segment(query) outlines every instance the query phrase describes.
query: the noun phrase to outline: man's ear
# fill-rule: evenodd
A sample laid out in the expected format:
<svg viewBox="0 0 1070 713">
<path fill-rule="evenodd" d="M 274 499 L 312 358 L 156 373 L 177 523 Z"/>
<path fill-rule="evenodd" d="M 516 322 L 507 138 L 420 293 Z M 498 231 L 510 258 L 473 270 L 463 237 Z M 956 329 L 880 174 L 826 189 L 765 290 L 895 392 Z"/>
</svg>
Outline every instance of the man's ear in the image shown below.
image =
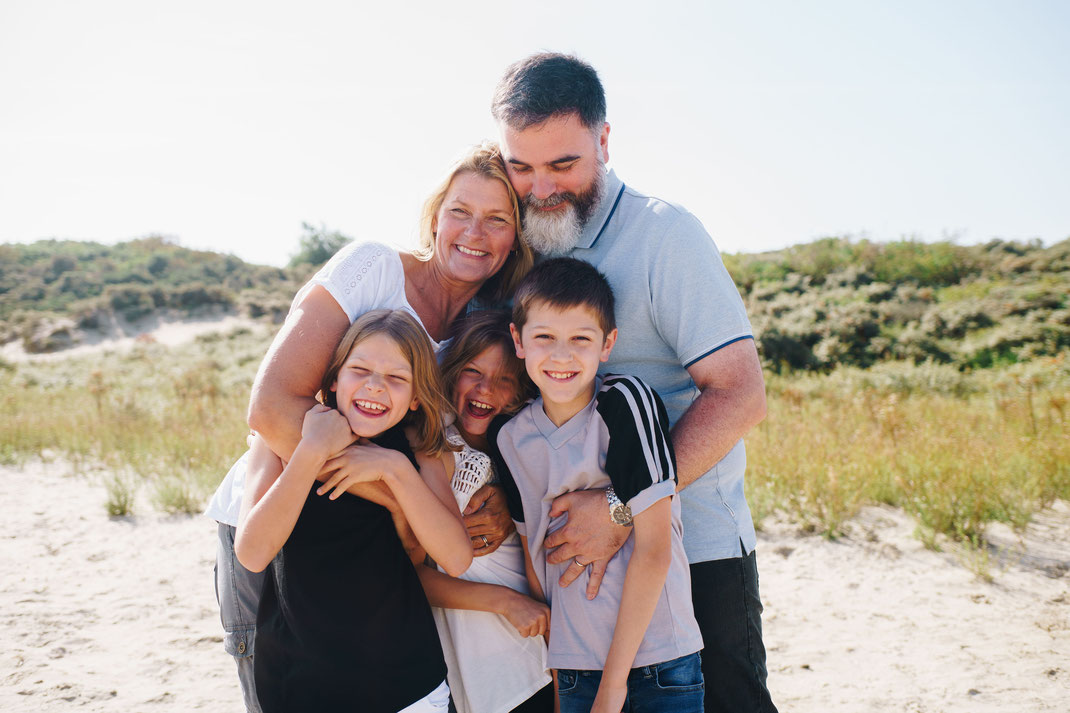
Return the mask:
<svg viewBox="0 0 1070 713">
<path fill-rule="evenodd" d="M 517 358 L 521 359 L 525 358 L 524 352 L 521 340 L 520 330 L 518 330 L 515 324 L 511 322 L 509 327 L 511 336 L 512 336 L 515 351 Z"/>
<path fill-rule="evenodd" d="M 608 138 L 610 131 L 610 124 L 605 121 L 603 129 L 599 137 L 599 147 L 602 152 L 604 162 L 608 163 L 609 159 L 608 146 Z"/>
<path fill-rule="evenodd" d="M 610 333 L 606 335 L 600 357 L 600 362 L 606 362 L 608 359 L 617 339 L 618 333 L 617 327 L 610 331 Z"/>
</svg>

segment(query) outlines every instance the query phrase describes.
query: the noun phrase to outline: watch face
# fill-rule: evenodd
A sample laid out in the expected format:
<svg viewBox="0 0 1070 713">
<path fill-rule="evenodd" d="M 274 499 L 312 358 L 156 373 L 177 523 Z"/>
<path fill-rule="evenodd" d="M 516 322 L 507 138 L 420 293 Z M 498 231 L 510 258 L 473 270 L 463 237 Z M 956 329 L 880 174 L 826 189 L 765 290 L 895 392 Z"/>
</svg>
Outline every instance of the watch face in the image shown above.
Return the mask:
<svg viewBox="0 0 1070 713">
<path fill-rule="evenodd" d="M 632 516 L 629 508 L 624 505 L 618 505 L 612 509 L 612 518 L 615 523 L 621 525 L 629 525 L 632 521 Z"/>
</svg>

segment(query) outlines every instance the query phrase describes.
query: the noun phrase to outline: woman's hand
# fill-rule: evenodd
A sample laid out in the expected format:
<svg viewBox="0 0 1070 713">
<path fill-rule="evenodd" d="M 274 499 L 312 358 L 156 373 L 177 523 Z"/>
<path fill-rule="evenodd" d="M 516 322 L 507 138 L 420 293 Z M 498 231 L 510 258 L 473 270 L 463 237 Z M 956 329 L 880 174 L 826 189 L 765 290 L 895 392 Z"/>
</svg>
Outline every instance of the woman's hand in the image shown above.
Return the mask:
<svg viewBox="0 0 1070 713">
<path fill-rule="evenodd" d="M 486 484 L 473 494 L 464 512 L 464 522 L 473 547 L 474 556 L 483 556 L 495 551 L 515 528 L 506 504 L 502 486 Z"/>
<path fill-rule="evenodd" d="M 510 589 L 510 594 L 505 605 L 500 612 L 516 629 L 521 636 L 529 637 L 545 635 L 549 632 L 550 610 L 546 604 L 536 601 L 530 597 Z"/>
<path fill-rule="evenodd" d="M 321 404 L 317 404 L 306 412 L 302 426 L 302 440 L 325 460 L 346 447 L 355 437 L 350 428 L 348 420 L 338 411 Z"/>
<path fill-rule="evenodd" d="M 387 473 L 396 467 L 396 458 L 400 455 L 397 451 L 386 449 L 372 443 L 363 437 L 356 443 L 340 449 L 335 456 L 326 461 L 318 477 L 325 480 L 317 490 L 318 496 L 330 492 L 329 498 L 333 500 L 337 498 L 354 484 L 367 483 L 382 480 Z"/>
</svg>

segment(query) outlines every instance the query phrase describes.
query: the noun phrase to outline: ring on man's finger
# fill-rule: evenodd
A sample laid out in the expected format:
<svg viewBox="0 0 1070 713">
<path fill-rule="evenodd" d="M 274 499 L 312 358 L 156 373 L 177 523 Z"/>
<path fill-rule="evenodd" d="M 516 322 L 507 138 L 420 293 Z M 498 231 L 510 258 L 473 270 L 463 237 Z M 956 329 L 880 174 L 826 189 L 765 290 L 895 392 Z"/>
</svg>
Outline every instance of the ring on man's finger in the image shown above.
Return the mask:
<svg viewBox="0 0 1070 713">
<path fill-rule="evenodd" d="M 573 564 L 574 564 L 581 567 L 582 568 L 586 568 L 584 567 L 588 566 L 581 563 L 575 558 L 573 558 Z"/>
<path fill-rule="evenodd" d="M 481 538 L 483 543 L 483 547 L 489 547 L 489 541 L 486 535 L 482 535 L 480 536 Z"/>
</svg>

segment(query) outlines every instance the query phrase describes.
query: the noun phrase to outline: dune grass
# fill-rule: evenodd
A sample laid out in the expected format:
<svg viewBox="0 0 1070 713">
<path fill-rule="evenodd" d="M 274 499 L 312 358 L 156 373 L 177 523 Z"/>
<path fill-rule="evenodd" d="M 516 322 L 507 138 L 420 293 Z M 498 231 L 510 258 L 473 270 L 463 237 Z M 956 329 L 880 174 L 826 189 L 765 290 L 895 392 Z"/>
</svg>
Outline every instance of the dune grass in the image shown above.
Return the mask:
<svg viewBox="0 0 1070 713">
<path fill-rule="evenodd" d="M 748 436 L 748 498 L 757 521 L 778 510 L 808 530 L 835 538 L 863 504 L 888 503 L 916 516 L 921 538 L 935 548 L 938 534 L 972 545 L 982 544 L 986 525 L 994 520 L 1022 528 L 1036 511 L 1058 498 L 1070 499 L 1070 360 L 1065 354 L 1002 368 L 963 373 L 950 365 L 887 363 L 868 369 L 842 368 L 827 374 L 768 375 L 769 417 Z M 210 335 L 179 349 L 145 344 L 127 353 L 0 367 L 0 461 L 16 462 L 46 453 L 107 468 L 108 511 L 128 515 L 136 492 L 146 492 L 153 507 L 166 512 L 198 512 L 245 445 L 245 413 L 252 377 L 272 334 L 240 330 L 228 336 Z"/>
<path fill-rule="evenodd" d="M 107 353 L 64 360 L 21 364 L 0 370 L 0 408 L 7 415 L 0 426 L 0 459 L 12 464 L 47 452 L 81 465 L 101 466 L 111 473 L 106 482 L 110 514 L 130 514 L 135 492 L 145 488 L 154 507 L 167 512 L 197 512 L 245 446 L 247 401 L 253 375 L 272 335 L 266 331 L 239 330 L 228 336 L 210 335 L 180 349 L 147 344 L 125 353 Z"/>
<path fill-rule="evenodd" d="M 887 503 L 915 515 L 923 541 L 935 547 L 937 533 L 974 545 L 982 544 L 986 525 L 994 520 L 1022 529 L 1036 511 L 1058 498 L 1070 498 L 1070 446 L 1068 402 L 1070 395 L 1070 364 L 1064 355 L 1000 370 L 962 373 L 948 366 L 889 364 L 868 370 L 842 369 L 827 375 L 769 376 L 769 417 L 748 438 L 748 497 L 757 518 L 779 509 L 808 529 L 833 538 L 841 533 L 844 523 L 864 504 Z"/>
</svg>

